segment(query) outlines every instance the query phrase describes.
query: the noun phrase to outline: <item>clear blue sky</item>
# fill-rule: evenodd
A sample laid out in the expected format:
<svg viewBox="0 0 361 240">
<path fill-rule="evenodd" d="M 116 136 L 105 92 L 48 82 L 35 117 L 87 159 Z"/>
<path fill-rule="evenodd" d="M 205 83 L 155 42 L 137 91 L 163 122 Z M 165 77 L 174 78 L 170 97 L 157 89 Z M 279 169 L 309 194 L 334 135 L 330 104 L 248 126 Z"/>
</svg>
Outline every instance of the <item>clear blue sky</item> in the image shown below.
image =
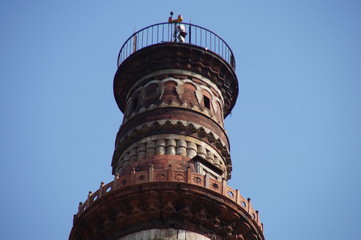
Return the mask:
<svg viewBox="0 0 361 240">
<path fill-rule="evenodd" d="M 108 182 L 112 180 L 110 165 L 116 133 L 123 118 L 113 98 L 112 85 L 118 51 L 125 40 L 137 29 L 167 20 L 170 10 L 183 15 L 185 20 L 212 30 L 225 39 L 232 48 L 236 58 L 240 92 L 236 106 L 225 123 L 231 140 L 233 175 L 230 185 L 240 190 L 243 196 L 252 198 L 253 206 L 260 211 L 267 240 L 340 239 L 360 239 L 361 193 L 361 93 L 361 0 L 303 0 L 163 1 L 127 1 L 115 0 L 99 1 L 3 0 L 0 4 L 0 112 L 0 157 L 1 161 L 0 176 L 1 191 L 0 206 L 0 235 L 2 239 L 44 239 L 60 240 L 67 239 L 72 225 L 72 216 L 77 210 L 78 201 L 85 201 L 88 190 L 96 191 L 101 181 Z"/>
</svg>

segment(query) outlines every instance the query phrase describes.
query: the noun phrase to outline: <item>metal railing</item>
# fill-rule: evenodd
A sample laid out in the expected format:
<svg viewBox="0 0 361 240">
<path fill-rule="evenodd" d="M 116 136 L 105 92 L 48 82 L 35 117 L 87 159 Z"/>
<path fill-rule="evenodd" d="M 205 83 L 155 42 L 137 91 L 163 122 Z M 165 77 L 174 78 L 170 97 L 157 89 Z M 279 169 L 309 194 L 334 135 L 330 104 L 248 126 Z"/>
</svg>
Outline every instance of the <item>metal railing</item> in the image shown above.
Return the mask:
<svg viewBox="0 0 361 240">
<path fill-rule="evenodd" d="M 121 48 L 118 55 L 117 66 L 119 67 L 123 61 L 133 53 L 145 47 L 161 43 L 166 43 L 175 42 L 195 45 L 202 47 L 215 53 L 221 57 L 235 69 L 235 61 L 233 53 L 231 49 L 223 39 L 213 32 L 205 28 L 193 24 L 185 23 L 170 23 L 166 22 L 164 23 L 155 24 L 144 28 L 136 32 L 127 39 Z M 185 35 L 183 31 L 185 31 Z"/>
</svg>

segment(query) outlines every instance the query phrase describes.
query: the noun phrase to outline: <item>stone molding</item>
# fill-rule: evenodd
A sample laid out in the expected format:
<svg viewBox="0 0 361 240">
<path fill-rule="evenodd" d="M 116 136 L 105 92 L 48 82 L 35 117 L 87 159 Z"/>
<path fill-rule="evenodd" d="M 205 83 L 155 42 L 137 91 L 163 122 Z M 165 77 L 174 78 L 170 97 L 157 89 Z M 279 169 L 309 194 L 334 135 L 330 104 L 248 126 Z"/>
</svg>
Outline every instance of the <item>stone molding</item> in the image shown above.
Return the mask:
<svg viewBox="0 0 361 240">
<path fill-rule="evenodd" d="M 224 143 L 220 138 L 211 131 L 198 124 L 192 123 L 186 121 L 174 120 L 160 120 L 158 121 L 148 122 L 137 127 L 133 128 L 119 139 L 118 140 L 119 132 L 116 141 L 116 145 L 114 153 L 112 162 L 113 174 L 115 173 L 118 161 L 119 161 L 121 156 L 128 147 L 138 141 L 146 137 L 148 137 L 147 132 L 152 136 L 159 130 L 170 129 L 177 129 L 175 134 L 182 135 L 182 133 L 186 136 L 195 137 L 205 142 L 214 148 L 225 160 L 225 164 L 227 168 L 228 175 L 230 178 L 231 168 L 231 162 L 230 153 L 228 148 L 228 144 Z"/>
<path fill-rule="evenodd" d="M 197 83 L 188 75 L 183 75 L 186 79 L 181 79 L 173 77 L 163 77 L 167 74 L 175 75 L 179 72 L 190 74 L 191 72 L 187 71 L 181 71 L 174 69 L 170 70 L 158 71 L 158 73 L 163 75 L 148 74 L 149 78 L 143 79 L 143 81 L 139 80 L 132 88 L 129 92 L 127 98 L 127 103 L 124 116 L 124 123 L 133 117 L 140 113 L 157 108 L 168 107 L 176 107 L 190 109 L 205 115 L 223 127 L 223 112 L 224 100 L 221 93 L 217 87 L 213 84 L 210 87 L 211 81 L 203 77 L 199 80 L 205 83 L 201 84 Z M 161 99 L 164 91 L 164 85 L 168 82 L 173 82 L 177 83 L 176 92 L 174 93 L 181 102 L 176 102 L 168 99 L 166 102 L 162 101 L 158 103 L 153 103 L 147 106 L 144 106 L 143 101 L 145 98 L 147 85 L 158 84 L 157 90 L 158 98 Z M 196 90 L 194 93 L 198 101 L 197 104 L 187 102 L 187 99 L 182 98 L 184 92 L 183 85 L 187 83 L 193 85 Z M 212 108 L 208 109 L 201 105 L 203 97 L 202 91 L 208 92 L 211 97 L 210 102 Z M 129 106 L 133 106 L 134 98 L 141 99 L 136 102 L 140 107 L 130 109 Z M 193 76 L 198 74 L 191 74 L 192 76 Z"/>
<path fill-rule="evenodd" d="M 134 87 L 135 88 L 145 80 L 153 78 L 164 75 L 182 75 L 187 76 L 188 79 L 191 80 L 195 78 L 198 79 L 208 85 L 216 91 L 220 95 L 220 99 L 222 102 L 222 104 L 224 104 L 224 100 L 221 92 L 218 88 L 216 84 L 215 84 L 209 79 L 195 72 L 190 71 L 181 69 L 164 69 L 156 71 L 155 71 L 142 77 L 134 83 L 133 87 L 130 89 L 126 98 L 128 99 L 129 95 L 130 94 L 134 91 Z"/>
<path fill-rule="evenodd" d="M 217 152 L 218 151 L 208 144 L 195 138 L 177 134 L 162 134 L 160 135 L 155 135 L 143 138 L 131 145 L 123 151 L 121 150 L 121 154 L 117 163 L 115 172 L 119 173 L 123 167 L 140 161 L 146 158 L 151 158 L 156 155 L 177 155 L 185 157 L 189 160 L 198 155 L 206 160 L 211 164 L 222 170 L 224 178 L 228 179 L 228 171 L 225 158 Z"/>
</svg>

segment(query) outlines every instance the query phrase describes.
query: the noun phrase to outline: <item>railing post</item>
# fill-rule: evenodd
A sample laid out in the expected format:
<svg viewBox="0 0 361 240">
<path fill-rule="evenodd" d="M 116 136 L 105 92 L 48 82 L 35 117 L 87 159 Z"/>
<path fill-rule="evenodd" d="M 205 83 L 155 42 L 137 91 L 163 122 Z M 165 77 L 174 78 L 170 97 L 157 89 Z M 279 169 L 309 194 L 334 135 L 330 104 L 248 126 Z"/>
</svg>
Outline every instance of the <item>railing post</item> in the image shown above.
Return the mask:
<svg viewBox="0 0 361 240">
<path fill-rule="evenodd" d="M 240 193 L 238 189 L 236 191 L 236 203 L 240 205 Z"/>
<path fill-rule="evenodd" d="M 189 44 L 191 44 L 191 25 L 189 25 Z"/>
<path fill-rule="evenodd" d="M 207 172 L 205 175 L 205 182 L 204 180 L 205 184 L 205 188 L 209 189 L 210 187 L 210 174 Z"/>
<path fill-rule="evenodd" d="M 173 181 L 173 168 L 170 164 L 170 167 L 168 169 L 168 179 L 166 180 L 170 181 Z"/>
<path fill-rule="evenodd" d="M 222 194 L 225 195 L 227 194 L 227 182 L 224 178 L 222 181 Z"/>
<path fill-rule="evenodd" d="M 133 38 L 133 53 L 136 52 L 137 48 L 137 35 L 135 34 Z"/>
<path fill-rule="evenodd" d="M 251 204 L 251 199 L 249 198 L 247 198 L 248 203 L 248 207 L 247 210 L 249 214 L 251 209 L 252 209 Z"/>
<path fill-rule="evenodd" d="M 149 176 L 148 180 L 149 182 L 153 182 L 154 180 L 154 166 L 151 164 L 149 168 L 148 178 Z"/>
<path fill-rule="evenodd" d="M 135 169 L 134 167 L 131 171 L 130 178 L 130 185 L 134 185 L 135 181 Z"/>
<path fill-rule="evenodd" d="M 90 192 L 89 190 L 88 197 L 86 205 L 87 209 L 90 205 L 90 202 L 92 194 L 91 190 Z"/>
<path fill-rule="evenodd" d="M 172 29 L 174 40 L 172 41 L 176 42 L 176 23 L 174 23 L 173 25 L 172 23 L 173 31 Z"/>
<path fill-rule="evenodd" d="M 230 64 L 235 70 L 235 61 L 234 57 L 232 53 L 229 54 L 231 54 L 230 57 Z"/>
<path fill-rule="evenodd" d="M 78 217 L 83 211 L 83 203 L 81 202 L 79 202 L 78 209 L 78 215 L 77 213 Z"/>
<path fill-rule="evenodd" d="M 118 187 L 118 183 L 119 175 L 117 172 L 114 176 L 113 187 L 113 188 L 115 191 Z"/>
<path fill-rule="evenodd" d="M 191 168 L 192 167 L 188 166 L 187 171 L 186 182 L 189 183 L 191 182 Z"/>
<path fill-rule="evenodd" d="M 98 198 L 101 198 L 103 196 L 103 192 L 104 182 L 101 182 L 99 192 L 98 190 L 99 194 L 98 192 Z"/>
</svg>

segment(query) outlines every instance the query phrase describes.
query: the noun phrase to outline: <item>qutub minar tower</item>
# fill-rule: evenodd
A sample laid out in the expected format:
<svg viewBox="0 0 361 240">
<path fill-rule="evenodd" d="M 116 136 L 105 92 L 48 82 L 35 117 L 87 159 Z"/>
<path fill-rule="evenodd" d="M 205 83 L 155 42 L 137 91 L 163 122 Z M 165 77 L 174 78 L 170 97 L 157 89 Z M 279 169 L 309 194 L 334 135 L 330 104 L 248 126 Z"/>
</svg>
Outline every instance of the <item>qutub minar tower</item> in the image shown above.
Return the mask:
<svg viewBox="0 0 361 240">
<path fill-rule="evenodd" d="M 90 192 L 85 202 L 79 204 L 78 212 L 74 216 L 74 223 L 68 240 L 159 240 L 163 239 L 182 240 L 264 240 L 263 229 L 258 212 L 253 209 L 250 200 L 243 197 L 240 192 L 226 185 L 231 176 L 232 165 L 230 154 L 230 143 L 224 128 L 224 119 L 234 107 L 238 93 L 238 84 L 235 72 L 235 61 L 232 51 L 225 41 L 213 32 L 202 27 L 182 22 L 182 17 L 173 20 L 172 13 L 169 21 L 144 28 L 130 36 L 121 48 L 118 58 L 118 68 L 114 78 L 114 93 L 117 104 L 125 116 L 116 138 L 114 154 L 111 165 L 115 180 L 107 184 L 101 183 L 99 191 Z"/>
</svg>

